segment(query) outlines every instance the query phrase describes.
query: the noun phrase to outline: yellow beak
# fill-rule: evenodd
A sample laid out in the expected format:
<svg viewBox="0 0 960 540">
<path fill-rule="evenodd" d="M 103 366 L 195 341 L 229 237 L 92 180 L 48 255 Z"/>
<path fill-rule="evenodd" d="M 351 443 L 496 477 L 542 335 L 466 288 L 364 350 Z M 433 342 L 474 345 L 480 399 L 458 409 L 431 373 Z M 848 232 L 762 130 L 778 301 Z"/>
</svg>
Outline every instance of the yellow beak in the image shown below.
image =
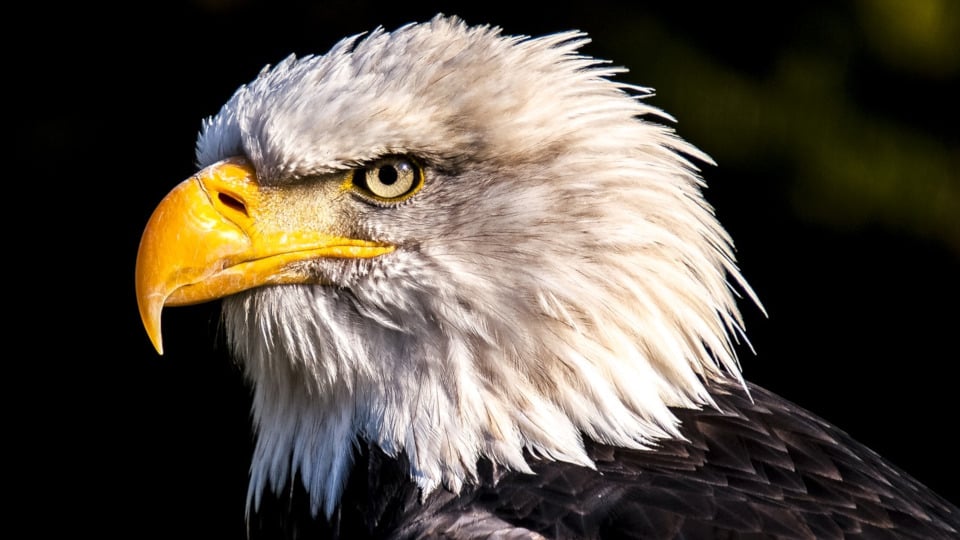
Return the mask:
<svg viewBox="0 0 960 540">
<path fill-rule="evenodd" d="M 394 246 L 328 234 L 309 227 L 311 220 L 299 220 L 282 213 L 282 187 L 267 192 L 258 185 L 254 169 L 243 158 L 231 158 L 210 166 L 177 186 L 165 197 L 154 211 L 141 238 L 136 265 L 136 291 L 141 318 L 149 337 L 159 354 L 163 354 L 161 332 L 161 313 L 164 306 L 188 305 L 213 300 L 262 285 L 310 282 L 312 278 L 291 263 L 318 258 L 370 258 L 394 251 Z"/>
</svg>

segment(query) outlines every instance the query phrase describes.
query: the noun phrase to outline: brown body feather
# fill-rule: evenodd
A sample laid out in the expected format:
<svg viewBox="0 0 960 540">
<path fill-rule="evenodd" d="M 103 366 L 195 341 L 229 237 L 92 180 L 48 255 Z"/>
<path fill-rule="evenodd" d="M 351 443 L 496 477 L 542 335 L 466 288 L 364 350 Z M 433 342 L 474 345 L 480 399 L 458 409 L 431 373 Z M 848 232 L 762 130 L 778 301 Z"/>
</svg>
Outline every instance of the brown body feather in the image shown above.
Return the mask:
<svg viewBox="0 0 960 540">
<path fill-rule="evenodd" d="M 561 540 L 615 538 L 658 539 L 735 538 L 861 539 L 884 538 L 954 539 L 960 535 L 960 511 L 842 431 L 776 395 L 752 385 L 749 398 L 739 386 L 715 383 L 711 388 L 720 409 L 677 409 L 685 439 L 664 440 L 655 450 L 637 451 L 588 442 L 587 449 L 597 466 L 597 471 L 565 463 L 530 459 L 535 475 L 495 469 L 488 461 L 481 468 L 481 484 L 465 488 L 459 497 L 440 489 L 421 502 L 417 486 L 408 478 L 404 461 L 389 458 L 375 447 L 360 449 L 339 509 L 330 520 L 311 517 L 302 486 L 289 491 L 281 498 L 267 501 L 251 523 L 252 536 L 268 538 L 281 532 L 290 537 L 375 538 L 548 538 Z"/>
</svg>

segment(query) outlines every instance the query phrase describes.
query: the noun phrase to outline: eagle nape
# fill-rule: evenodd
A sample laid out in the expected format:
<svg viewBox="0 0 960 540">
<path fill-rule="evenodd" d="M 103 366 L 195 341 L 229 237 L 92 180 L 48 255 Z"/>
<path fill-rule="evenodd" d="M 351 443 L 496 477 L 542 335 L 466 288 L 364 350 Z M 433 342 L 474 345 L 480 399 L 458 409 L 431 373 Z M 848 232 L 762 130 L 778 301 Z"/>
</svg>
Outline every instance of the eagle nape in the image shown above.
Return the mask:
<svg viewBox="0 0 960 540">
<path fill-rule="evenodd" d="M 616 82 L 620 69 L 578 52 L 588 38 L 576 31 L 537 38 L 506 36 L 492 26 L 469 26 L 455 17 L 438 16 L 427 22 L 344 39 L 323 56 L 289 57 L 237 90 L 217 114 L 204 122 L 196 147 L 200 173 L 178 185 L 158 206 L 143 233 L 136 265 L 136 288 L 143 324 L 161 354 L 160 314 L 164 307 L 221 299 L 226 341 L 252 387 L 255 443 L 246 509 L 253 533 L 302 535 L 307 531 L 343 538 L 891 538 L 958 538 L 960 510 L 832 425 L 742 378 L 733 342 L 744 333 L 736 292 L 761 305 L 736 265 L 732 242 L 702 195 L 703 181 L 695 164 L 711 159 L 667 127 L 670 117 L 647 102 L 650 90 Z"/>
</svg>

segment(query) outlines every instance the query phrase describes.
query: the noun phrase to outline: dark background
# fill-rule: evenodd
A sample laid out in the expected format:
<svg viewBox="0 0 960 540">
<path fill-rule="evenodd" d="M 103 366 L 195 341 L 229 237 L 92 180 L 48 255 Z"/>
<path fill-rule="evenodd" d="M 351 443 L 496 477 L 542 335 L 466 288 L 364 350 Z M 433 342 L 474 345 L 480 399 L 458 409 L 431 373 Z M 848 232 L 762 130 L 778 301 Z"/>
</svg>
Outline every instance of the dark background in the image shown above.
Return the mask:
<svg viewBox="0 0 960 540">
<path fill-rule="evenodd" d="M 217 304 L 167 310 L 164 315 L 165 356 L 157 357 L 140 325 L 133 288 L 133 270 L 140 233 L 154 206 L 170 188 L 193 173 L 193 145 L 201 119 L 213 114 L 240 84 L 290 53 L 321 53 L 346 35 L 428 19 L 439 11 L 503 27 L 506 33 L 536 35 L 570 29 L 586 30 L 594 39 L 584 52 L 630 68 L 622 80 L 656 88 L 654 102 L 678 118 L 678 132 L 714 157 L 719 166 L 704 168 L 708 197 L 737 243 L 739 262 L 770 315 L 742 303 L 756 355 L 741 347 L 745 376 L 832 421 L 949 499 L 960 503 L 956 385 L 960 258 L 960 142 L 957 129 L 960 62 L 960 7 L 951 1 L 745 4 L 685 2 L 634 2 L 629 9 L 596 0 L 573 7 L 506 9 L 394 3 L 382 7 L 362 0 L 330 3 L 200 0 L 191 2 L 143 2 L 119 6 L 35 4 L 23 19 L 28 37 L 7 47 L 8 114 L 15 136 L 8 164 L 7 218 L 13 329 L 7 394 L 23 457 L 12 473 L 27 480 L 17 497 L 40 530 L 65 525 L 105 536 L 209 534 L 219 538 L 243 538 L 246 480 L 251 448 L 247 388 L 220 344 Z"/>
</svg>

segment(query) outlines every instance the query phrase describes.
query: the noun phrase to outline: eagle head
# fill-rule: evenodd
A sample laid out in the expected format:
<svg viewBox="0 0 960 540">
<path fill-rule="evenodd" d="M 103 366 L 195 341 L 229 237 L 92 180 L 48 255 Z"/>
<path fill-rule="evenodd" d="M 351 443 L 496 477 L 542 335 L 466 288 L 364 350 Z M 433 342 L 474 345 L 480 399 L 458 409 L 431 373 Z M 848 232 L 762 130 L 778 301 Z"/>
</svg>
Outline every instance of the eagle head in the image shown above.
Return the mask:
<svg viewBox="0 0 960 540">
<path fill-rule="evenodd" d="M 454 492 L 476 480 L 480 458 L 515 471 L 529 471 L 530 459 L 557 460 L 592 467 L 582 437 L 630 448 L 647 448 L 659 438 L 679 435 L 672 408 L 710 405 L 705 381 L 740 377 L 733 341 L 742 327 L 733 289 L 754 296 L 736 268 L 731 242 L 702 195 L 703 182 L 694 163 L 711 160 L 665 125 L 671 117 L 646 102 L 651 91 L 613 80 L 623 70 L 578 52 L 588 39 L 577 31 L 536 38 L 504 36 L 499 29 L 441 16 L 428 22 L 344 39 L 325 55 L 287 58 L 238 89 L 218 113 L 204 123 L 195 150 L 201 171 L 175 188 L 155 210 L 141 240 L 136 279 L 142 319 L 159 351 L 161 308 L 222 298 L 222 319 L 230 349 L 252 385 L 256 442 L 248 499 L 255 508 L 265 490 L 279 490 L 298 474 L 316 511 L 332 512 L 338 501 L 358 443 L 372 444 L 390 456 L 407 455 L 410 476 L 426 494 L 441 486 Z"/>
</svg>

